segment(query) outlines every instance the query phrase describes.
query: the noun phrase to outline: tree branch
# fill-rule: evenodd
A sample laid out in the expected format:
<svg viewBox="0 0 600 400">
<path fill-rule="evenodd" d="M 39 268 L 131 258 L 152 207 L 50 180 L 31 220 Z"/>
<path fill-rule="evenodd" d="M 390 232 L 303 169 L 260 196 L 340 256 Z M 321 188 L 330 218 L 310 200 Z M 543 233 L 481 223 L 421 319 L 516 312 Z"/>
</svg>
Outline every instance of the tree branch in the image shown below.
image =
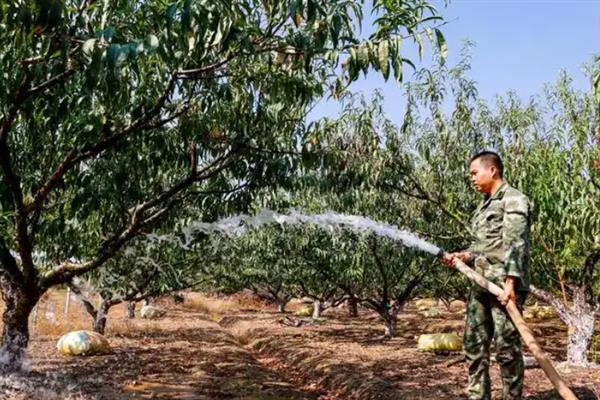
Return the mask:
<svg viewBox="0 0 600 400">
<path fill-rule="evenodd" d="M 82 293 L 81 288 L 74 283 L 69 281 L 68 285 L 71 290 L 82 303 L 87 313 L 91 315 L 93 319 L 96 319 L 97 313 L 96 309 L 89 299 Z"/>
<path fill-rule="evenodd" d="M 591 295 L 593 290 L 592 288 L 593 278 L 596 266 L 600 260 L 600 247 L 592 250 L 585 260 L 584 269 L 582 277 L 582 286 L 588 293 L 588 295 Z"/>
<path fill-rule="evenodd" d="M 426 274 L 423 270 L 421 273 L 416 276 L 408 283 L 404 289 L 399 295 L 395 296 L 395 300 L 403 305 L 407 301 L 416 287 L 420 284 Z"/>
<path fill-rule="evenodd" d="M 172 119 L 161 120 L 162 124 L 147 125 L 148 121 L 160 113 L 172 93 L 176 81 L 174 77 L 172 76 L 160 98 L 158 99 L 154 108 L 143 116 L 124 129 L 92 145 L 86 146 L 79 150 L 75 148 L 71 149 L 67 155 L 58 165 L 54 171 L 40 187 L 35 194 L 32 202 L 27 205 L 26 212 L 30 213 L 39 209 L 45 201 L 50 193 L 60 183 L 67 172 L 83 161 L 92 158 L 105 151 L 115 147 L 125 138 L 134 133 L 157 128 L 171 121 Z M 180 111 L 185 112 L 186 108 Z"/>
<path fill-rule="evenodd" d="M 470 229 L 464 221 L 456 214 L 451 211 L 440 201 L 434 198 L 426 191 L 422 187 L 414 178 L 410 177 L 410 175 L 405 175 L 412 183 L 419 194 L 415 194 L 397 186 L 386 182 L 383 183 L 383 185 L 389 188 L 399 191 L 407 196 L 426 201 L 430 202 L 434 204 L 445 214 L 457 223 L 464 231 L 470 232 Z"/>
<path fill-rule="evenodd" d="M 217 69 L 231 61 L 235 58 L 241 54 L 239 53 L 234 53 L 223 59 L 212 64 L 199 68 L 184 70 L 179 71 L 175 73 L 176 78 L 181 79 L 198 79 L 200 75 Z"/>
<path fill-rule="evenodd" d="M 23 104 L 27 98 L 28 89 L 31 83 L 32 78 L 31 74 L 26 74 L 23 80 L 19 86 L 14 96 L 14 100 L 8 111 L 4 116 L 1 122 L 0 127 L 0 143 L 6 143 L 8 134 L 12 128 L 12 125 L 19 112 L 20 108 Z"/>
<path fill-rule="evenodd" d="M 27 214 L 25 210 L 23 199 L 23 193 L 21 189 L 20 177 L 15 172 L 11 164 L 11 156 L 6 141 L 0 141 L 0 165 L 3 171 L 8 188 L 12 196 L 16 211 L 15 220 L 17 244 L 23 270 L 23 279 L 27 284 L 36 274 L 31 254 L 32 252 L 32 246 L 28 231 Z"/>
<path fill-rule="evenodd" d="M 3 237 L 0 236 L 0 262 L 4 270 L 12 280 L 20 284 L 24 284 L 24 278 L 19 268 L 15 259 L 11 253 L 5 242 Z"/>
<path fill-rule="evenodd" d="M 381 275 L 383 282 L 383 291 L 382 295 L 386 301 L 389 299 L 389 288 L 388 277 L 382 262 L 377 252 L 377 247 L 375 239 L 369 241 L 371 249 L 373 255 L 378 269 Z"/>
<path fill-rule="evenodd" d="M 54 76 L 32 88 L 27 91 L 26 96 L 27 97 L 33 96 L 47 89 L 55 84 L 59 83 L 75 74 L 76 70 L 72 69 L 67 69 L 67 70 L 55 76 Z"/>
<path fill-rule="evenodd" d="M 128 223 L 117 233 L 103 242 L 95 258 L 85 263 L 76 263 L 66 262 L 57 266 L 48 273 L 43 279 L 41 284 L 43 288 L 49 287 L 57 284 L 67 282 L 74 277 L 95 269 L 101 265 L 119 250 L 121 249 L 123 245 L 136 235 L 143 226 L 156 219 L 156 215 L 152 215 L 148 217 L 144 217 L 144 212 L 169 200 L 196 182 L 210 178 L 229 166 L 237 152 L 241 149 L 235 149 L 230 152 L 218 158 L 199 172 L 196 176 L 189 176 L 183 179 L 168 190 L 160 194 L 153 199 L 139 205 L 132 210 Z M 157 213 L 163 214 L 166 210 L 158 210 Z"/>
</svg>

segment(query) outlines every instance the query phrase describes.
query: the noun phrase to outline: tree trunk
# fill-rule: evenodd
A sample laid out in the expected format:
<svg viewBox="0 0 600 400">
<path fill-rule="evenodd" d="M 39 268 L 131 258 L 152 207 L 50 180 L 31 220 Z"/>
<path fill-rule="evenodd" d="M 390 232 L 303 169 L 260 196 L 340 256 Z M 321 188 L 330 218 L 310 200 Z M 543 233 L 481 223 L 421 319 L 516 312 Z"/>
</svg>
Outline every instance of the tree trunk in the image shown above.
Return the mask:
<svg viewBox="0 0 600 400">
<path fill-rule="evenodd" d="M 392 305 L 385 307 L 382 313 L 383 318 L 385 323 L 384 337 L 390 339 L 396 336 L 397 332 L 397 327 L 398 311 L 399 309 L 396 303 L 392 304 Z"/>
<path fill-rule="evenodd" d="M 102 301 L 94 317 L 93 324 L 93 331 L 104 335 L 106 327 L 107 319 L 108 312 L 111 307 L 107 301 Z"/>
<path fill-rule="evenodd" d="M 587 351 L 591 342 L 594 331 L 597 309 L 591 305 L 585 302 L 584 297 L 575 295 L 573 299 L 573 304 L 570 310 L 568 322 L 567 359 L 568 363 L 579 366 L 589 366 L 587 355 Z"/>
<path fill-rule="evenodd" d="M 285 309 L 286 307 L 287 301 L 283 300 L 278 303 L 278 312 L 281 313 L 285 313 Z"/>
<path fill-rule="evenodd" d="M 23 364 L 26 349 L 29 339 L 29 328 L 28 324 L 30 314 L 39 298 L 39 294 L 23 288 L 5 278 L 1 278 L 0 285 L 5 306 L 3 314 L 3 319 L 2 344 L 0 348 L 0 374 L 6 374 L 20 371 Z"/>
<path fill-rule="evenodd" d="M 573 288 L 573 297 L 571 307 L 563 303 L 560 299 L 546 291 L 531 286 L 530 289 L 535 296 L 551 305 L 555 310 L 562 321 L 566 323 L 568 327 L 567 348 L 567 362 L 573 365 L 580 366 L 588 366 L 589 362 L 587 356 L 587 352 L 593 336 L 596 317 L 599 310 L 599 306 L 590 304 L 586 301 L 586 293 L 584 288 Z"/>
<path fill-rule="evenodd" d="M 347 300 L 348 313 L 350 317 L 357 317 L 358 315 L 358 305 L 357 300 L 355 296 L 351 295 Z"/>
<path fill-rule="evenodd" d="M 384 336 L 387 338 L 392 338 L 396 336 L 397 332 L 397 317 L 389 316 L 385 321 L 385 325 Z"/>
<path fill-rule="evenodd" d="M 313 307 L 313 312 L 312 317 L 313 319 L 317 319 L 320 318 L 323 308 L 322 303 L 318 300 L 314 300 Z"/>
<path fill-rule="evenodd" d="M 129 301 L 127 304 L 127 318 L 129 319 L 133 319 L 135 318 L 135 314 L 136 302 L 132 301 Z"/>
</svg>

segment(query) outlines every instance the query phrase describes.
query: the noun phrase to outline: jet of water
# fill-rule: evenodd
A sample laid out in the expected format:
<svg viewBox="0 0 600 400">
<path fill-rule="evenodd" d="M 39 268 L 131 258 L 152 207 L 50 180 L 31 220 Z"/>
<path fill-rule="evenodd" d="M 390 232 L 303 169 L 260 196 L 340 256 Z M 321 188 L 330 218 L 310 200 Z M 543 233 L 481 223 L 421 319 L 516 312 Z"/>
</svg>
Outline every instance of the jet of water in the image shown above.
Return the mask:
<svg viewBox="0 0 600 400">
<path fill-rule="evenodd" d="M 228 235 L 241 235 L 249 229 L 255 229 L 267 224 L 276 223 L 283 225 L 313 224 L 328 230 L 349 229 L 357 233 L 371 233 L 400 242 L 406 246 L 416 248 L 436 256 L 441 254 L 442 250 L 438 247 L 420 238 L 413 233 L 406 230 L 402 230 L 395 226 L 384 222 L 378 222 L 363 216 L 341 214 L 329 211 L 321 214 L 309 215 L 293 210 L 288 214 L 281 214 L 269 209 L 264 209 L 255 215 L 242 214 L 222 219 L 212 223 L 200 222 L 191 223 L 182 229 L 184 241 L 179 240 L 182 247 L 189 248 L 196 234 L 201 233 L 209 234 L 220 233 Z M 174 237 L 170 235 L 158 236 L 154 235 L 150 239 L 173 242 Z"/>
</svg>

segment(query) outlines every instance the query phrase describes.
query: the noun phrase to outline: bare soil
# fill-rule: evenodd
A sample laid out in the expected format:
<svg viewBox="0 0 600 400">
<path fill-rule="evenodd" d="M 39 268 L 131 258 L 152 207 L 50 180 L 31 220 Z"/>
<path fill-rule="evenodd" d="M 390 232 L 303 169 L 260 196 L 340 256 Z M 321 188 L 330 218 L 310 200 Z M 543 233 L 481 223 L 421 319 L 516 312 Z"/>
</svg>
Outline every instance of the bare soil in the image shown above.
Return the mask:
<svg viewBox="0 0 600 400">
<path fill-rule="evenodd" d="M 468 371 L 460 353 L 429 353 L 416 351 L 416 337 L 421 333 L 456 332 L 462 335 L 463 317 L 461 313 L 444 309 L 439 317 L 425 318 L 412 306 L 400 315 L 397 337 L 386 342 L 379 338 L 384 329 L 376 314 L 361 309 L 358 318 L 348 317 L 345 309 L 326 310 L 321 320 L 313 321 L 292 314 L 300 305 L 292 305 L 285 317 L 272 308 L 250 298 L 215 298 L 193 293 L 187 294 L 185 303 L 177 305 L 170 301 L 161 301 L 160 305 L 168 309 L 167 315 L 159 320 L 125 319 L 125 306 L 111 310 L 106 336 L 114 352 L 107 356 L 71 357 L 58 354 L 55 343 L 63 332 L 91 327 L 91 320 L 82 312 L 79 303 L 71 303 L 69 313 L 64 315 L 64 293 L 52 293 L 42 304 L 32 325 L 32 340 L 28 349 L 30 372 L 0 379 L 0 399 L 226 399 L 254 400 L 305 399 L 325 400 L 336 399 L 462 399 Z M 600 392 L 600 368 L 570 368 L 563 365 L 566 329 L 558 319 L 529 322 L 540 342 L 556 362 L 558 370 L 575 391 L 580 400 L 597 399 Z M 559 399 L 541 370 L 533 368 L 526 371 L 525 398 L 531 400 Z M 492 372 L 494 398 L 501 398 L 501 384 L 498 368 L 494 364 Z"/>
</svg>

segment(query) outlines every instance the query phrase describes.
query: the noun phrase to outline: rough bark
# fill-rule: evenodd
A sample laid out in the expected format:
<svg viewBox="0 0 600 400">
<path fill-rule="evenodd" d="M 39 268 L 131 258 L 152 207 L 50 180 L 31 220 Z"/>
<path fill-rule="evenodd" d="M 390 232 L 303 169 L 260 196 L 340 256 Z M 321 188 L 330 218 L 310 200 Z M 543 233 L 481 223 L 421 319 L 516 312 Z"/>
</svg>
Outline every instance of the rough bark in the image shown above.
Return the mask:
<svg viewBox="0 0 600 400">
<path fill-rule="evenodd" d="M 108 312 L 111 306 L 110 302 L 103 300 L 100 305 L 94 317 L 93 322 L 93 328 L 92 326 L 93 331 L 99 333 L 103 335 L 105 332 L 107 320 Z"/>
<path fill-rule="evenodd" d="M 3 318 L 2 344 L 0 348 L 0 374 L 6 374 L 20 371 L 22 367 L 26 350 L 29 340 L 29 316 L 39 298 L 37 291 L 27 290 L 3 276 L 0 280 L 0 286 L 5 306 Z"/>
</svg>

